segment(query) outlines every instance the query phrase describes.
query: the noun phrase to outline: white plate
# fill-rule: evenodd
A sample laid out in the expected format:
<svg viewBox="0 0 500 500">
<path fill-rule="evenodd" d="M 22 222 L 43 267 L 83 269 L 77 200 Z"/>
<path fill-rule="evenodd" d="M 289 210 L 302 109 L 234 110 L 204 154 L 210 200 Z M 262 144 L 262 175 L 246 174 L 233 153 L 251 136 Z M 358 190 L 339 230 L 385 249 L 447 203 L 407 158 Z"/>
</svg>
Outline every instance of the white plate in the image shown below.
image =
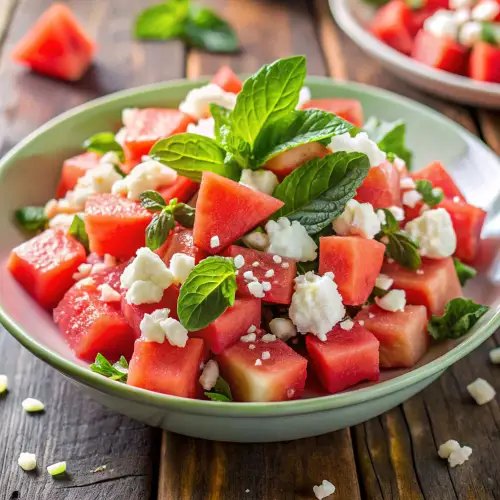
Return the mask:
<svg viewBox="0 0 500 500">
<path fill-rule="evenodd" d="M 329 0 L 331 10 L 337 22 L 341 28 L 359 47 L 379 61 L 384 67 L 411 84 L 433 94 L 465 104 L 482 106 L 496 109 L 500 109 L 500 84 L 478 82 L 468 78 L 432 68 L 421 63 L 393 49 L 379 40 L 369 32 L 367 28 L 375 13 L 376 9 L 360 0 Z"/>
</svg>

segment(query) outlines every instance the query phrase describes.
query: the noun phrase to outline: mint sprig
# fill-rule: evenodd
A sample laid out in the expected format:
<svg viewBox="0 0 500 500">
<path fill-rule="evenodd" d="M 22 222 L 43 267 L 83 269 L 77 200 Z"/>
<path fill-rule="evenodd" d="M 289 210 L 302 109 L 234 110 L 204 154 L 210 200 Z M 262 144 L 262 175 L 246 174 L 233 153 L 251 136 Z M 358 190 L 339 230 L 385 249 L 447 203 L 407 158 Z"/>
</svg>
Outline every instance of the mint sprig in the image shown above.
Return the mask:
<svg viewBox="0 0 500 500">
<path fill-rule="evenodd" d="M 477 274 L 477 270 L 472 267 L 460 261 L 458 258 L 454 257 L 453 260 L 456 272 L 461 286 L 464 286 L 468 280 L 473 279 Z"/>
<path fill-rule="evenodd" d="M 228 383 L 220 376 L 217 381 L 215 386 L 211 390 L 204 393 L 204 395 L 213 401 L 222 402 L 229 402 L 233 401 L 231 390 Z"/>
<path fill-rule="evenodd" d="M 115 140 L 115 135 L 111 132 L 102 132 L 97 134 L 96 134 L 84 141 L 83 148 L 89 151 L 104 155 L 109 152 L 113 152 L 117 154 L 121 162 L 124 160 L 124 154 L 122 146 Z"/>
<path fill-rule="evenodd" d="M 444 198 L 444 194 L 442 188 L 434 188 L 431 182 L 424 179 L 420 179 L 415 182 L 416 186 L 416 190 L 422 195 L 422 201 L 426 204 L 431 207 L 435 206 L 442 202 Z"/>
<path fill-rule="evenodd" d="M 89 238 L 86 230 L 84 221 L 79 215 L 75 215 L 73 219 L 69 229 L 68 234 L 76 239 L 83 245 L 87 252 L 89 252 Z"/>
<path fill-rule="evenodd" d="M 203 329 L 223 314 L 226 309 L 234 304 L 237 285 L 235 273 L 236 269 L 233 259 L 216 256 L 211 256 L 201 261 L 190 273 L 180 290 L 177 310 L 180 322 L 190 332 Z"/>
<path fill-rule="evenodd" d="M 456 298 L 449 301 L 445 308 L 445 313 L 440 317 L 432 314 L 428 326 L 429 333 L 435 340 L 455 339 L 466 335 L 482 316 L 490 309 L 486 306 L 478 304 L 471 300 L 462 298 Z"/>
<path fill-rule="evenodd" d="M 94 372 L 116 381 L 125 382 L 127 381 L 128 372 L 129 366 L 127 361 L 125 357 L 121 356 L 118 362 L 112 364 L 108 361 L 106 357 L 99 353 L 96 356 L 94 363 L 90 365 L 90 370 Z"/>
<path fill-rule="evenodd" d="M 27 206 L 20 209 L 16 210 L 15 214 L 15 218 L 19 226 L 24 230 L 28 232 L 38 232 L 42 231 L 46 228 L 48 223 L 48 219 L 45 214 L 44 207 L 32 206 Z"/>
</svg>

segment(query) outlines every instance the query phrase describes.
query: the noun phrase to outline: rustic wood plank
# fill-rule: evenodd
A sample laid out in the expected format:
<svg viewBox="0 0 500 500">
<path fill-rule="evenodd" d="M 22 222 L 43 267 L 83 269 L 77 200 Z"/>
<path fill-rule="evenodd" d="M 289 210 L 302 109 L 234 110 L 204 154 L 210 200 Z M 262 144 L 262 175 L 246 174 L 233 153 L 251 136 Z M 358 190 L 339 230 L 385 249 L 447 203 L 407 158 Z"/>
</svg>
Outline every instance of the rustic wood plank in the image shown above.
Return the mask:
<svg viewBox="0 0 500 500">
<path fill-rule="evenodd" d="M 2 421 L 0 428 L 0 498 L 66 500 L 99 499 L 145 499 L 156 495 L 157 461 L 160 450 L 160 431 L 106 410 L 88 398 L 68 380 L 27 352 L 2 330 L 0 334 L 0 372 L 10 375 L 11 391 L 0 402 Z M 71 107 L 106 93 L 140 84 L 181 77 L 184 70 L 184 46 L 176 41 L 159 44 L 133 41 L 130 36 L 132 20 L 142 6 L 133 0 L 70 0 L 69 5 L 100 46 L 95 65 L 79 83 L 70 84 L 33 74 L 12 64 L 9 54 L 14 44 L 49 4 L 51 0 L 21 0 L 9 28 L 0 62 L 0 148 L 3 152 L 49 118 Z M 20 451 L 36 452 L 39 462 L 39 472 L 26 474 L 16 464 Z M 44 415 L 32 416 L 25 414 L 20 403 L 27 396 L 39 398 L 46 403 L 47 410 Z M 55 481 L 48 476 L 44 467 L 60 460 L 67 460 L 69 471 L 67 479 Z M 107 469 L 99 472 L 91 472 L 105 464 Z M 5 8 L 1 0 L 0 13 Z M 157 64 L 166 60 L 169 64 Z"/>
<path fill-rule="evenodd" d="M 483 138 L 494 151 L 500 156 L 500 112 L 480 110 L 478 114 L 480 126 Z"/>
</svg>

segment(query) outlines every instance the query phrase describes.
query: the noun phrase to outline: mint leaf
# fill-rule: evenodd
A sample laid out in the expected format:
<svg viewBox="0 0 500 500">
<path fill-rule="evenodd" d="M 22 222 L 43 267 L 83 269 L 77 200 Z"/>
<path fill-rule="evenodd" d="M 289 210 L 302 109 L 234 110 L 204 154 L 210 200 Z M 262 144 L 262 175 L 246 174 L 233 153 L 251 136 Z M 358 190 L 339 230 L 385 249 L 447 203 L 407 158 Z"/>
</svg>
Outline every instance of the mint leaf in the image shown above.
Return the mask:
<svg viewBox="0 0 500 500">
<path fill-rule="evenodd" d="M 254 166 L 260 167 L 276 156 L 288 150 L 301 145 L 313 142 L 329 141 L 332 136 L 348 132 L 355 128 L 352 124 L 333 114 L 318 109 L 306 109 L 308 110 L 293 111 L 278 121 L 272 122 L 263 128 L 257 137 L 253 148 Z"/>
<path fill-rule="evenodd" d="M 175 135 L 157 142 L 150 151 L 149 156 L 153 159 L 176 170 L 181 175 L 187 177 L 197 182 L 201 181 L 203 171 L 210 171 L 231 179 L 239 181 L 242 172 L 235 165 L 225 163 L 226 153 L 214 139 L 190 133 L 184 133 Z"/>
<path fill-rule="evenodd" d="M 401 119 L 393 122 L 383 122 L 373 117 L 371 117 L 364 126 L 363 129 L 373 141 L 377 143 L 378 147 L 383 151 L 387 153 L 391 153 L 397 156 L 406 162 L 408 169 L 411 168 L 413 153 L 407 148 L 405 140 L 406 138 L 406 125 Z"/>
<path fill-rule="evenodd" d="M 122 146 L 116 142 L 115 135 L 111 132 L 103 132 L 94 135 L 83 142 L 83 146 L 87 151 L 91 151 L 99 154 L 103 154 L 110 152 L 115 152 L 122 162 L 124 159 L 124 154 Z"/>
<path fill-rule="evenodd" d="M 278 60 L 268 65 L 264 65 L 258 72 L 246 80 L 241 91 L 238 95 L 236 105 L 231 114 L 232 128 L 232 134 L 252 148 L 256 139 L 264 125 L 284 117 L 296 107 L 306 74 L 306 61 L 304 56 L 295 56 Z"/>
<path fill-rule="evenodd" d="M 317 272 L 319 268 L 319 260 L 314 260 L 316 261 L 302 262 L 297 261 L 296 265 L 297 267 L 297 275 L 303 275 L 311 271 L 317 273 Z"/>
<path fill-rule="evenodd" d="M 233 401 L 233 400 L 230 388 L 227 382 L 221 377 L 219 377 L 215 385 L 212 390 L 204 393 L 206 397 L 214 401 L 223 402 L 229 402 Z"/>
<path fill-rule="evenodd" d="M 151 222 L 146 229 L 146 245 L 150 250 L 154 251 L 161 247 L 168 237 L 171 231 L 175 226 L 175 221 L 171 211 L 166 210 L 155 214 Z"/>
<path fill-rule="evenodd" d="M 490 309 L 486 306 L 475 303 L 474 301 L 462 298 L 454 298 L 446 306 L 444 315 L 440 317 L 433 315 L 430 319 L 428 326 L 428 330 L 431 336 L 436 340 L 453 339 L 458 338 L 467 334 L 480 318 Z"/>
<path fill-rule="evenodd" d="M 215 134 L 217 142 L 221 143 L 221 133 L 222 127 L 226 127 L 228 130 L 230 126 L 230 119 L 231 111 L 224 107 L 214 103 L 210 104 L 210 115 L 214 118 L 215 126 Z"/>
<path fill-rule="evenodd" d="M 456 272 L 461 285 L 464 286 L 468 280 L 473 279 L 477 274 L 477 270 L 472 267 L 465 264 L 458 259 L 459 258 L 454 257 L 453 259 Z"/>
<path fill-rule="evenodd" d="M 110 363 L 102 354 L 98 353 L 93 364 L 90 365 L 90 370 L 94 372 L 114 380 L 122 382 L 126 382 L 127 378 L 129 365 L 125 357 L 121 356 L 119 361 L 113 364 Z"/>
<path fill-rule="evenodd" d="M 497 23 L 482 22 L 482 28 L 481 37 L 483 41 L 495 46 L 500 45 L 500 25 Z"/>
<path fill-rule="evenodd" d="M 145 191 L 139 195 L 139 198 L 141 206 L 150 212 L 160 212 L 167 206 L 165 201 L 163 197 L 158 192 L 154 191 Z"/>
<path fill-rule="evenodd" d="M 189 16 L 185 28 L 185 37 L 190 45 L 203 49 L 210 52 L 223 53 L 231 53 L 239 51 L 239 44 L 236 34 L 230 25 L 210 9 L 200 7 L 192 4 L 189 10 Z"/>
<path fill-rule="evenodd" d="M 189 7 L 189 0 L 169 0 L 169 1 L 150 7 L 141 12 L 138 17 L 135 24 L 135 37 L 145 39 L 165 40 L 178 37 L 183 36 L 185 32 L 185 28 L 188 17 Z"/>
<path fill-rule="evenodd" d="M 184 227 L 190 229 L 194 227 L 195 213 L 195 208 L 183 203 L 179 203 L 175 205 L 173 210 L 173 214 L 175 221 L 182 225 Z"/>
<path fill-rule="evenodd" d="M 387 234 L 392 232 L 396 232 L 400 230 L 399 224 L 395 217 L 391 211 L 385 208 L 381 209 L 378 209 L 383 211 L 385 215 L 385 223 L 381 225 L 381 230 L 383 234 Z"/>
<path fill-rule="evenodd" d="M 375 303 L 375 298 L 378 297 L 383 297 L 389 293 L 389 291 L 383 289 L 376 286 L 374 286 L 370 295 L 367 301 L 370 305 L 371 304 Z"/>
<path fill-rule="evenodd" d="M 415 182 L 416 186 L 416 190 L 422 195 L 422 201 L 431 207 L 438 205 L 444 198 L 444 194 L 442 188 L 434 188 L 431 182 L 427 180 L 422 179 Z"/>
<path fill-rule="evenodd" d="M 29 206 L 16 210 L 15 215 L 16 220 L 20 227 L 24 230 L 28 232 L 37 232 L 42 231 L 46 228 L 48 223 L 48 219 L 45 214 L 44 207 Z"/>
<path fill-rule="evenodd" d="M 319 232 L 327 226 L 343 212 L 346 203 L 355 196 L 356 190 L 367 176 L 370 166 L 367 156 L 361 153 L 336 152 L 323 158 L 313 159 L 295 170 L 283 180 L 274 191 L 273 196 L 286 203 L 272 218 L 287 217 L 291 220 L 297 220 L 304 226 L 309 234 L 314 234 Z"/>
<path fill-rule="evenodd" d="M 85 248 L 88 253 L 89 250 L 89 240 L 88 235 L 85 228 L 85 224 L 83 220 L 79 215 L 75 215 L 69 229 L 68 234 L 78 240 Z"/>
<path fill-rule="evenodd" d="M 233 259 L 216 256 L 211 256 L 201 261 L 191 272 L 181 288 L 177 308 L 179 319 L 183 326 L 190 332 L 203 329 L 224 313 L 226 309 L 234 304 L 236 289 L 236 279 Z"/>
</svg>

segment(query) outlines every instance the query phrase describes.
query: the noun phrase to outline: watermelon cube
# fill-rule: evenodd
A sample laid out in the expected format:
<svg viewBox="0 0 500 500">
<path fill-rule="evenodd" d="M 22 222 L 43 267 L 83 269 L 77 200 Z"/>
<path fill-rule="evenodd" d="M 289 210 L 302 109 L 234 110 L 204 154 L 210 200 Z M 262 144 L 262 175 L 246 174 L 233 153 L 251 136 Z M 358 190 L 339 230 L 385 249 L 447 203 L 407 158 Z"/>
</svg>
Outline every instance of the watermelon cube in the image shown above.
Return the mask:
<svg viewBox="0 0 500 500">
<path fill-rule="evenodd" d="M 216 357 L 222 375 L 229 384 L 234 398 L 238 401 L 255 402 L 286 401 L 298 398 L 303 391 L 307 374 L 307 360 L 298 354 L 285 343 L 280 340 L 266 343 L 260 339 L 250 344 L 241 341 L 228 348 Z M 261 357 L 266 351 L 269 356 L 264 355 L 265 360 Z M 251 344 L 256 347 L 250 349 Z"/>
<path fill-rule="evenodd" d="M 185 132 L 189 123 L 192 123 L 192 118 L 176 109 L 145 108 L 145 109 L 130 108 L 123 111 L 124 133 L 124 139 L 123 148 L 127 162 L 141 160 L 142 156 L 148 155 L 152 147 L 158 140 L 166 138 L 176 134 Z"/>
<path fill-rule="evenodd" d="M 455 256 L 464 261 L 469 262 L 473 261 L 477 254 L 479 246 L 481 233 L 487 213 L 482 209 L 464 202 L 456 202 L 449 199 L 445 199 L 437 206 L 446 209 L 450 215 L 457 238 L 457 247 Z"/>
<path fill-rule="evenodd" d="M 396 263 L 385 263 L 382 268 L 382 273 L 386 274 L 394 280 L 393 289 L 403 289 L 406 293 L 407 304 L 421 305 L 425 306 L 428 310 L 429 315 L 433 314 L 438 315 L 443 314 L 446 304 L 454 298 L 462 297 L 462 291 L 454 266 L 452 258 L 439 259 L 441 260 L 423 259 L 422 265 L 418 273 L 414 271 L 403 268 Z"/>
<path fill-rule="evenodd" d="M 312 368 L 324 388 L 330 393 L 337 393 L 364 380 L 377 381 L 380 373 L 379 366 L 379 342 L 375 336 L 363 327 L 356 323 L 350 331 L 346 331 L 337 326 L 327 334 L 327 341 L 322 341 L 313 335 L 306 336 L 306 346 Z"/>
<path fill-rule="evenodd" d="M 273 254 L 271 254 L 248 248 L 233 245 L 224 252 L 225 256 L 234 258 L 239 255 L 243 256 L 244 260 L 244 265 L 238 270 L 237 281 L 238 290 L 237 295 L 241 297 L 250 297 L 252 296 L 248 289 L 248 282 L 244 277 L 244 272 L 251 271 L 253 275 L 259 282 L 266 281 L 271 284 L 271 289 L 265 293 L 264 301 L 277 304 L 290 304 L 292 295 L 294 290 L 294 281 L 296 274 L 296 260 L 283 257 L 279 263 L 275 262 Z M 272 270 L 272 277 L 266 277 L 266 273 Z M 254 266 L 253 263 L 258 263 L 258 266 Z"/>
<path fill-rule="evenodd" d="M 210 350 L 215 354 L 220 354 L 228 347 L 239 341 L 240 337 L 247 334 L 248 329 L 252 326 L 260 329 L 261 315 L 261 300 L 254 298 L 240 298 L 235 300 L 234 305 L 230 307 L 220 316 L 215 321 L 205 328 L 194 332 L 190 332 L 190 337 L 195 337 L 202 338 Z"/>
<path fill-rule="evenodd" d="M 387 208 L 391 206 L 401 206 L 400 175 L 396 167 L 390 161 L 385 161 L 380 165 L 370 169 L 367 176 L 357 191 L 355 198 L 359 203 L 371 203 L 374 208 Z"/>
<path fill-rule="evenodd" d="M 88 198 L 85 208 L 85 227 L 89 237 L 90 250 L 100 255 L 109 254 L 121 259 L 133 257 L 138 249 L 145 246 L 145 231 L 152 219 L 152 214 L 140 206 L 138 202 L 116 195 L 106 193 L 93 195 Z"/>
<path fill-rule="evenodd" d="M 329 154 L 330 150 L 319 142 L 313 142 L 298 146 L 281 153 L 270 160 L 265 164 L 264 168 L 273 171 L 281 180 L 299 167 L 311 160 L 317 158 L 322 158 Z"/>
<path fill-rule="evenodd" d="M 493 83 L 500 83 L 500 47 L 491 44 L 486 42 L 477 42 L 474 46 L 472 50 L 469 62 L 469 76 L 474 80 Z"/>
<path fill-rule="evenodd" d="M 195 263 L 198 264 L 199 262 L 207 257 L 207 253 L 195 246 L 193 240 L 193 230 L 176 228 L 169 237 L 163 250 L 160 254 L 165 262 L 169 267 L 172 256 L 176 253 L 183 253 L 195 258 Z"/>
<path fill-rule="evenodd" d="M 105 302 L 101 300 L 99 286 L 105 283 L 111 285 L 117 283 L 123 267 L 112 268 L 92 276 L 92 281 L 83 280 L 75 284 L 66 294 L 63 299 L 54 311 L 54 321 L 58 325 L 65 340 L 78 358 L 90 362 L 94 361 L 96 354 L 101 353 L 111 361 L 116 361 L 122 355 L 129 359 L 131 357 L 136 336 L 128 324 L 120 310 L 120 302 Z M 118 286 L 114 286 L 115 290 L 119 290 Z"/>
<path fill-rule="evenodd" d="M 12 58 L 17 62 L 30 67 L 34 71 L 53 77 L 71 81 L 79 80 L 90 66 L 96 47 L 94 43 L 85 32 L 68 7 L 61 3 L 56 3 L 47 9 L 14 48 Z"/>
<path fill-rule="evenodd" d="M 41 306 L 50 309 L 56 306 L 74 282 L 73 276 L 81 264 L 86 262 L 86 252 L 83 246 L 75 239 L 59 230 L 48 229 L 42 233 L 14 248 L 11 252 L 8 263 L 8 268 L 12 275 Z"/>
<path fill-rule="evenodd" d="M 376 279 L 380 272 L 383 262 L 385 250 L 385 245 L 377 241 L 355 236 L 332 236 L 320 238 L 320 256 L 319 273 L 333 272 L 339 291 L 342 296 L 344 304 L 351 305 L 360 305 L 366 302 L 375 284 Z"/>
<path fill-rule="evenodd" d="M 359 322 L 363 322 L 364 327 L 376 337 L 380 343 L 380 368 L 412 368 L 428 350 L 430 343 L 430 336 L 427 331 L 427 312 L 424 306 L 417 306 L 407 305 L 403 311 L 391 312 L 384 310 L 373 304 L 368 308 L 362 309 L 354 319 Z"/>
<path fill-rule="evenodd" d="M 364 124 L 363 109 L 360 101 L 355 99 L 333 98 L 326 98 L 324 99 L 317 99 L 306 102 L 302 107 L 302 109 L 319 109 L 336 115 L 351 123 L 357 127 L 361 128 Z"/>
<path fill-rule="evenodd" d="M 56 196 L 58 198 L 63 198 L 68 191 L 74 189 L 79 178 L 83 176 L 88 171 L 98 166 L 101 155 L 93 152 L 85 152 L 85 153 L 75 156 L 64 161 L 59 184 L 57 189 Z"/>
<path fill-rule="evenodd" d="M 150 342 L 140 338 L 135 343 L 133 355 L 129 365 L 128 384 L 137 387 L 160 393 L 187 398 L 194 398 L 198 395 L 199 379 L 201 373 L 200 366 L 204 358 L 204 348 L 202 339 L 190 338 L 184 348 L 172 346 L 167 340 L 162 344 L 155 342 Z"/>
<path fill-rule="evenodd" d="M 462 201 L 466 201 L 462 193 L 444 167 L 440 161 L 434 161 L 426 167 L 412 174 L 413 179 L 417 180 L 422 179 L 430 181 L 435 188 L 441 188 L 445 197 L 452 199 L 458 197 Z"/>
<path fill-rule="evenodd" d="M 265 220 L 282 207 L 284 203 L 269 195 L 251 189 L 245 186 L 211 172 L 204 171 L 196 205 L 196 217 L 193 231 L 195 245 L 211 254 L 216 254 Z"/>
<path fill-rule="evenodd" d="M 159 189 L 159 192 L 163 197 L 167 203 L 172 199 L 177 198 L 178 202 L 186 203 L 190 201 L 193 196 L 195 195 L 199 188 L 199 184 L 186 177 L 182 176 L 178 176 L 176 180 L 172 185 Z"/>
<path fill-rule="evenodd" d="M 226 92 L 237 94 L 241 91 L 242 87 L 242 82 L 234 73 L 230 67 L 226 66 L 222 66 L 217 72 L 212 79 L 212 83 L 216 84 Z"/>
</svg>

